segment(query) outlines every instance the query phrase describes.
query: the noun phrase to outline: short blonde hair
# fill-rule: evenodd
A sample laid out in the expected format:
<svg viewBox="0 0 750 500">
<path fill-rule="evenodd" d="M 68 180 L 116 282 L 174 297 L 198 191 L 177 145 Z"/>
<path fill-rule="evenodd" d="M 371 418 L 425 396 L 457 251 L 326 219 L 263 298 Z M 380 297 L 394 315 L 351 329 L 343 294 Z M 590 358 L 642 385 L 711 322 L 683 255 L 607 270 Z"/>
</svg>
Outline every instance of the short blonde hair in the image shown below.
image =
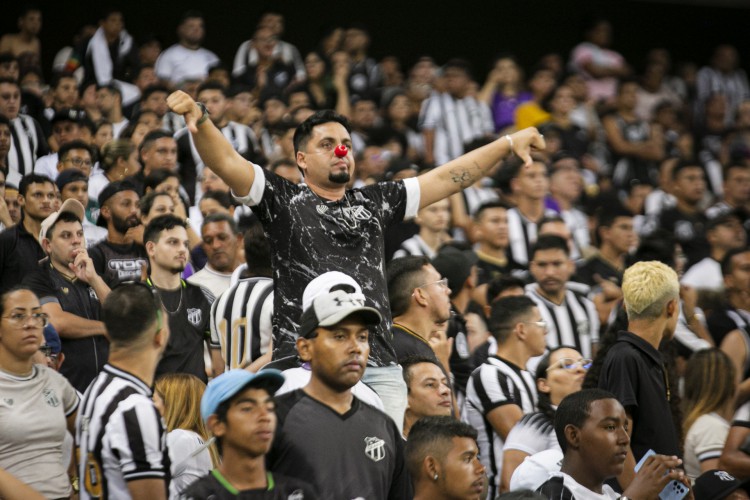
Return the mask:
<svg viewBox="0 0 750 500">
<path fill-rule="evenodd" d="M 661 315 L 667 303 L 679 297 L 679 280 L 675 271 L 661 262 L 655 261 L 637 262 L 625 271 L 622 284 L 623 298 L 629 319 L 654 319 Z"/>
</svg>

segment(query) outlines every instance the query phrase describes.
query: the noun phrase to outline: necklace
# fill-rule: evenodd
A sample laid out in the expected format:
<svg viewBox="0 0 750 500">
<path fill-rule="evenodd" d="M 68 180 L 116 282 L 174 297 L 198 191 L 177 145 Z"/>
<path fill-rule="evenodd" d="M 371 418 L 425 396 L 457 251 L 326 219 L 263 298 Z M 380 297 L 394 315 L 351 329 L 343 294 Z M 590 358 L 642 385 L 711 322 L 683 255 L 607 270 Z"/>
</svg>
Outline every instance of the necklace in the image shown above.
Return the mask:
<svg viewBox="0 0 750 500">
<path fill-rule="evenodd" d="M 183 297 L 183 287 L 181 282 L 181 286 L 179 287 L 180 293 L 180 299 L 176 309 L 174 311 L 170 311 L 167 307 L 163 299 L 162 292 L 154 285 L 152 285 L 158 294 L 163 307 L 167 311 L 169 315 L 173 315 L 180 311 L 182 305 Z"/>
</svg>

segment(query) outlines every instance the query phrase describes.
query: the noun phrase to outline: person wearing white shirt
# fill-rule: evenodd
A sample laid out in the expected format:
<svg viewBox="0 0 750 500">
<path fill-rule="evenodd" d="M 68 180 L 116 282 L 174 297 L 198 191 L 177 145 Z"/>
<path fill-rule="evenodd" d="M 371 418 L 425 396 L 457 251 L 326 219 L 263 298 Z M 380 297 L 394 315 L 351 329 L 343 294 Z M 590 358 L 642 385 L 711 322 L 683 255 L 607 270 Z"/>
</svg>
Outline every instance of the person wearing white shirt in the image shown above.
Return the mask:
<svg viewBox="0 0 750 500">
<path fill-rule="evenodd" d="M 201 80 L 206 78 L 209 67 L 219 62 L 218 55 L 200 46 L 206 33 L 202 14 L 196 11 L 188 11 L 183 16 L 177 30 L 179 43 L 171 46 L 160 55 L 156 62 L 155 68 L 158 78 L 176 87 L 180 82 L 190 79 L 196 79 Z"/>
</svg>

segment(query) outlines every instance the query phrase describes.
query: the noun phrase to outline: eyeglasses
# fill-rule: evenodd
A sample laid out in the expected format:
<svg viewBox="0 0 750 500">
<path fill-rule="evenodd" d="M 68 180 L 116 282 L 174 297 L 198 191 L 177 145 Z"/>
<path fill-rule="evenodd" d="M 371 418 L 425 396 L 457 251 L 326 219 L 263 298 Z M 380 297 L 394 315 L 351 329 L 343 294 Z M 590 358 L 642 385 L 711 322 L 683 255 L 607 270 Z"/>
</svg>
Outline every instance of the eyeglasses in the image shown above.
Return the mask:
<svg viewBox="0 0 750 500">
<path fill-rule="evenodd" d="M 16 326 L 24 326 L 28 321 L 31 317 L 33 323 L 37 326 L 45 327 L 48 325 L 49 321 L 48 315 L 44 313 L 14 313 L 7 316 L 1 316 L 4 318 L 8 319 L 10 323 Z"/>
<path fill-rule="evenodd" d="M 546 331 L 548 330 L 548 324 L 546 321 L 540 320 L 541 321 L 536 321 L 524 322 L 522 323 L 534 325 Z"/>
<path fill-rule="evenodd" d="M 80 167 L 84 165 L 88 167 L 92 167 L 92 161 L 88 159 L 85 160 L 81 158 L 67 158 L 63 161 L 68 161 L 77 167 Z"/>
<path fill-rule="evenodd" d="M 572 358 L 562 358 L 553 365 L 547 368 L 547 372 L 554 369 L 563 369 L 567 371 L 575 371 L 580 366 L 582 369 L 587 370 L 592 366 L 592 360 L 590 359 L 583 358 L 576 360 Z"/>
<path fill-rule="evenodd" d="M 434 284 L 438 284 L 440 287 L 444 288 L 448 288 L 448 281 L 447 277 L 437 281 L 431 282 L 421 285 L 415 288 L 423 288 Z"/>
</svg>

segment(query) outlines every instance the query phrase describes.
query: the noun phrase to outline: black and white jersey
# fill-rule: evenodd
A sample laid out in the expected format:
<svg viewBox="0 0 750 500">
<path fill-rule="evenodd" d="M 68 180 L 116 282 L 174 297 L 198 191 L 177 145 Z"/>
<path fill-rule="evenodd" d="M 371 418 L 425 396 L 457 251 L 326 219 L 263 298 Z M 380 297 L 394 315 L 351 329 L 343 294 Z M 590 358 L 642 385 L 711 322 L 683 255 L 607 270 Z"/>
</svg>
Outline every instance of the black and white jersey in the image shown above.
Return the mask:
<svg viewBox="0 0 750 500">
<path fill-rule="evenodd" d="M 242 367 L 266 353 L 273 333 L 272 328 L 273 306 L 274 296 L 272 279 L 259 277 L 240 280 L 219 296 L 212 305 L 210 315 L 211 348 L 220 348 L 226 370 Z"/>
<path fill-rule="evenodd" d="M 546 338 L 548 348 L 554 348 L 563 345 L 573 347 L 581 353 L 583 357 L 591 359 L 593 355 L 593 344 L 598 343 L 600 322 L 594 303 L 582 293 L 570 289 L 574 285 L 580 286 L 583 290 L 583 285 L 569 283 L 562 303 L 558 305 L 541 296 L 537 282 L 526 287 L 526 295 L 536 303 L 543 321 L 547 322 L 548 330 Z"/>
<path fill-rule="evenodd" d="M 145 284 L 155 289 L 168 314 L 170 334 L 167 346 L 159 363 L 156 370 L 155 379 L 164 374 L 171 373 L 186 373 L 194 375 L 206 383 L 207 378 L 204 355 L 204 343 L 210 339 L 209 323 L 211 306 L 214 299 L 210 292 L 203 288 L 180 280 L 180 287 L 176 290 L 165 290 L 154 286 L 149 278 Z"/>
<path fill-rule="evenodd" d="M 511 260 L 521 267 L 527 268 L 529 264 L 529 256 L 532 245 L 536 242 L 538 234 L 537 223 L 529 220 L 516 208 L 512 208 L 507 210 L 509 245 L 508 253 Z M 557 216 L 557 213 L 550 209 L 545 209 L 544 216 L 549 217 Z"/>
<path fill-rule="evenodd" d="M 504 450 L 518 450 L 530 455 L 543 451 L 551 449 L 556 449 L 561 451 L 554 428 L 554 420 L 549 416 L 540 412 L 536 412 L 530 414 L 524 415 L 520 421 L 511 429 L 504 444 Z"/>
<path fill-rule="evenodd" d="M 214 469 L 207 475 L 194 481 L 179 496 L 180 500 L 202 500 L 206 499 L 217 500 L 232 500 L 241 499 L 264 500 L 305 500 L 318 498 L 311 485 L 298 480 L 267 472 L 267 488 L 247 490 L 238 490 L 220 473 L 219 469 Z"/>
<path fill-rule="evenodd" d="M 437 252 L 427 245 L 421 237 L 417 234 L 403 241 L 397 251 L 393 255 L 392 259 L 409 256 L 425 256 L 432 260 L 437 254 Z"/>
<path fill-rule="evenodd" d="M 80 481 L 80 499 L 125 499 L 131 497 L 126 483 L 133 480 L 150 479 L 164 480 L 167 496 L 170 478 L 170 463 L 167 449 L 166 432 L 162 419 L 152 400 L 152 392 L 148 385 L 135 376 L 123 370 L 107 364 L 86 391 L 80 404 L 76 424 L 76 442 L 78 446 L 78 470 Z"/>
<path fill-rule="evenodd" d="M 202 174 L 205 165 L 200 156 L 194 144 L 193 138 L 186 127 L 174 133 L 174 137 L 177 143 L 179 170 L 182 185 L 186 190 L 192 205 L 200 199 L 200 184 L 198 180 Z M 237 152 L 246 159 L 253 162 L 261 162 L 263 158 L 261 147 L 255 133 L 250 127 L 230 120 L 220 131 Z"/>
<path fill-rule="evenodd" d="M 519 407 L 524 414 L 534 412 L 537 404 L 536 382 L 530 372 L 496 356 L 490 356 L 486 362 L 475 369 L 468 381 L 462 415 L 462 420 L 473 426 L 478 432 L 477 442 L 480 452 L 480 458 L 487 471 L 489 477 L 490 491 L 488 498 L 494 498 L 502 469 L 504 442 L 503 438 L 495 432 L 486 416 L 493 410 L 504 405 L 513 404 Z"/>
<path fill-rule="evenodd" d="M 111 289 L 124 282 L 133 281 L 142 281 L 142 268 L 148 265 L 148 257 L 144 247 L 135 243 L 119 244 L 112 243 L 105 239 L 89 249 L 89 253 L 97 273 Z"/>
<path fill-rule="evenodd" d="M 347 190 L 343 198 L 333 201 L 321 199 L 305 184 L 296 185 L 254 164 L 255 180 L 247 196 L 237 199 L 251 208 L 263 225 L 272 250 L 275 287 L 274 308 L 274 359 L 295 354 L 298 323 L 301 313 L 302 293 L 309 282 L 322 273 L 335 270 L 346 273 L 360 284 L 369 306 L 377 308 L 383 316 L 381 324 L 371 329 L 369 365 L 384 366 L 397 362 L 390 340 L 391 317 L 385 275 L 384 232 L 387 227 L 408 217 L 415 217 L 419 204 L 419 181 L 415 178 L 394 182 L 382 182 L 359 189 Z"/>
<path fill-rule="evenodd" d="M 602 484 L 602 493 L 598 494 L 575 481 L 570 475 L 561 472 L 557 472 L 539 487 L 536 491 L 548 500 L 615 500 L 622 497 L 617 493 L 607 484 Z"/>
<path fill-rule="evenodd" d="M 447 93 L 433 92 L 423 103 L 420 112 L 418 125 L 420 130 L 434 130 L 434 145 L 433 150 L 436 165 L 441 165 L 464 154 L 464 146 L 472 141 L 489 135 L 495 132 L 490 110 L 487 105 L 471 96 L 458 99 Z"/>
<path fill-rule="evenodd" d="M 410 480 L 406 471 L 404 457 L 404 442 L 394 422 L 385 414 L 354 397 L 350 410 L 341 415 L 330 407 L 306 394 L 302 388 L 275 398 L 278 423 L 272 448 L 267 456 L 267 463 L 269 470 L 310 483 L 318 490 L 319 498 L 332 499 L 398 499 L 409 498 Z"/>
<path fill-rule="evenodd" d="M 7 164 L 10 172 L 15 172 L 21 177 L 32 172 L 37 159 L 49 153 L 49 149 L 43 132 L 39 123 L 34 118 L 20 113 L 17 118 L 11 120 L 11 144 L 7 159 Z"/>
</svg>

